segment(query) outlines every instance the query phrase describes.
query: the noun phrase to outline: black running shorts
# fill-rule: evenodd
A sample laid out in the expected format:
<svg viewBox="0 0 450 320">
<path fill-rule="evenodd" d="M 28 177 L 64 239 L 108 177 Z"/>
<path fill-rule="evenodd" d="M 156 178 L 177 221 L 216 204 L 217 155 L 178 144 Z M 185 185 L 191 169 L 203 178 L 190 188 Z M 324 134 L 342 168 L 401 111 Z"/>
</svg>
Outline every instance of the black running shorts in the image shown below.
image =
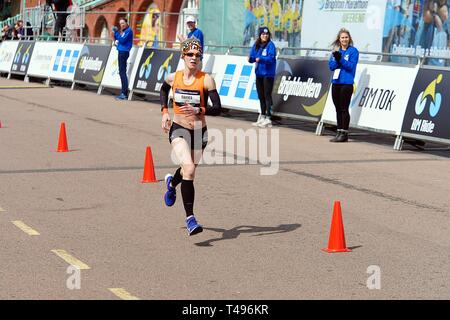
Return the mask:
<svg viewBox="0 0 450 320">
<path fill-rule="evenodd" d="M 205 149 L 208 142 L 208 135 L 206 126 L 200 129 L 192 130 L 194 129 L 188 129 L 174 122 L 173 123 L 169 132 L 169 142 L 172 143 L 173 139 L 180 137 L 186 140 L 188 144 L 190 144 L 192 150 Z"/>
</svg>

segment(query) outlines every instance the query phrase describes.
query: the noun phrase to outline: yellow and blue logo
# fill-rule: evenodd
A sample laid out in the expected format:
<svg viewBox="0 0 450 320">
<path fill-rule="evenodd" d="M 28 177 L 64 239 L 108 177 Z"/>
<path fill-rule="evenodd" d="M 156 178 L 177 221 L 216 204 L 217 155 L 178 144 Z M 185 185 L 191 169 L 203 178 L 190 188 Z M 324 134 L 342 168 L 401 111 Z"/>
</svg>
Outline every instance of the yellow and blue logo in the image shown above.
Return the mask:
<svg viewBox="0 0 450 320">
<path fill-rule="evenodd" d="M 441 83 L 443 78 L 442 74 L 439 74 L 436 79 L 435 79 L 427 86 L 425 90 L 420 93 L 416 101 L 415 106 L 415 111 L 417 115 L 421 115 L 429 101 L 429 113 L 431 117 L 435 117 L 438 113 L 440 109 L 442 102 L 442 95 L 438 92 L 436 90 L 437 85 Z"/>
</svg>

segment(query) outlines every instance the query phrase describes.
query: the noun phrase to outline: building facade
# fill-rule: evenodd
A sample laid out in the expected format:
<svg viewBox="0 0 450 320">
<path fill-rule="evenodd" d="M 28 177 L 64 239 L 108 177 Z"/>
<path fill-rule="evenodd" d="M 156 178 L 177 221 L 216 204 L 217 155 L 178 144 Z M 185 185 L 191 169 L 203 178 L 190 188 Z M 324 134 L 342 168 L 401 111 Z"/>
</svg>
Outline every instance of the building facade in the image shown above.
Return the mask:
<svg viewBox="0 0 450 320">
<path fill-rule="evenodd" d="M 198 1 L 186 0 L 71 0 L 75 5 L 85 9 L 83 32 L 83 36 L 87 36 L 91 38 L 101 38 L 100 42 L 107 42 L 111 35 L 111 28 L 118 25 L 119 17 L 126 17 L 134 32 L 136 42 L 150 41 L 150 44 L 156 44 L 161 41 L 176 41 L 177 29 L 180 20 L 179 16 L 183 6 L 186 7 L 188 2 L 192 4 L 194 2 L 198 5 Z M 26 8 L 31 8 L 44 5 L 46 0 L 26 0 Z"/>
</svg>

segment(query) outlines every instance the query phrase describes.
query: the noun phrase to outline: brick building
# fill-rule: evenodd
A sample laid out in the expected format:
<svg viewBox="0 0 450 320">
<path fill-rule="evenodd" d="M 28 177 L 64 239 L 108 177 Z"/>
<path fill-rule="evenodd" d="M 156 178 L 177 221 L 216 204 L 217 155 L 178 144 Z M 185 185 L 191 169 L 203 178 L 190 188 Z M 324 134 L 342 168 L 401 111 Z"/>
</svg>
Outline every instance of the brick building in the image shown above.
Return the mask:
<svg viewBox="0 0 450 320">
<path fill-rule="evenodd" d="M 118 26 L 118 21 L 121 16 L 129 18 L 130 25 L 133 29 L 136 39 L 140 36 L 145 20 L 148 25 L 151 18 L 147 17 L 143 14 L 137 14 L 137 12 L 148 12 L 150 8 L 154 8 L 156 12 L 161 12 L 159 24 L 161 28 L 159 39 L 175 41 L 176 37 L 178 21 L 178 16 L 182 8 L 182 5 L 186 5 L 187 0 L 103 0 L 71 0 L 86 8 L 84 35 L 93 38 L 106 38 L 111 36 L 110 31 L 113 25 Z M 35 7 L 44 4 L 46 0 L 26 0 L 26 7 Z M 133 14 L 128 14 L 128 12 L 136 12 Z"/>
</svg>

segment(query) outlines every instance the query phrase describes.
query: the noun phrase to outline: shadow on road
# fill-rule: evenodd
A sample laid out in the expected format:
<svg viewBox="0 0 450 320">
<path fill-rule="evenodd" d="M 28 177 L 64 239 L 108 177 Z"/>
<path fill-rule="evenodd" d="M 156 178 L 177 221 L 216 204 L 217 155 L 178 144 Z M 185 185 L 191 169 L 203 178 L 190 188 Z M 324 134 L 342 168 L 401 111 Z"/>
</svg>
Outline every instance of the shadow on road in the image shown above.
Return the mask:
<svg viewBox="0 0 450 320">
<path fill-rule="evenodd" d="M 240 234 L 247 233 L 254 234 L 251 236 L 262 236 L 281 233 L 290 232 L 295 230 L 302 226 L 300 224 L 281 224 L 275 227 L 265 227 L 242 225 L 244 226 L 238 226 L 231 229 L 213 228 L 204 228 L 204 230 L 210 230 L 218 233 L 222 233 L 221 237 L 211 239 L 197 243 L 194 243 L 198 246 L 204 247 L 208 247 L 212 246 L 211 242 L 216 242 L 218 241 L 236 239 Z"/>
</svg>

